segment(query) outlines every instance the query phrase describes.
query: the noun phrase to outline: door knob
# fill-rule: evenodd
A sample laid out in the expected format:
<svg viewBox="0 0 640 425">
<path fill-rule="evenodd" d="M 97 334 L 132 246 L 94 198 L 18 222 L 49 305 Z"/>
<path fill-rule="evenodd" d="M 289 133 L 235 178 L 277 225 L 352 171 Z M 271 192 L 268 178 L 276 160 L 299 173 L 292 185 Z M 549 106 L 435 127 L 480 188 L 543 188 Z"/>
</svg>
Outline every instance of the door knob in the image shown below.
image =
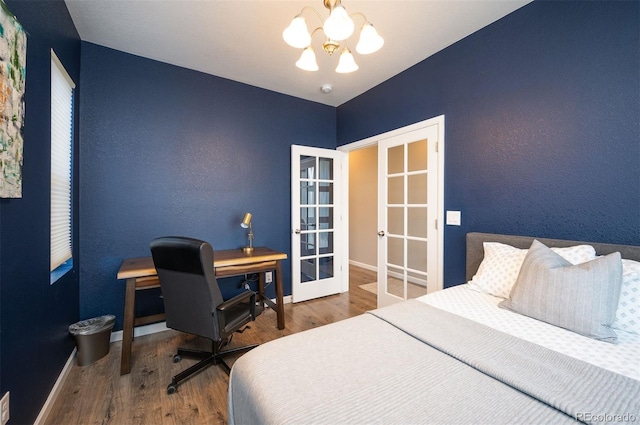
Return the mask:
<svg viewBox="0 0 640 425">
<path fill-rule="evenodd" d="M 299 229 L 295 229 L 294 232 L 296 234 L 300 234 L 301 232 L 301 230 Z"/>
<path fill-rule="evenodd" d="M 385 236 L 385 232 L 382 230 L 377 233 L 378 235 L 378 236 L 382 237 Z"/>
</svg>

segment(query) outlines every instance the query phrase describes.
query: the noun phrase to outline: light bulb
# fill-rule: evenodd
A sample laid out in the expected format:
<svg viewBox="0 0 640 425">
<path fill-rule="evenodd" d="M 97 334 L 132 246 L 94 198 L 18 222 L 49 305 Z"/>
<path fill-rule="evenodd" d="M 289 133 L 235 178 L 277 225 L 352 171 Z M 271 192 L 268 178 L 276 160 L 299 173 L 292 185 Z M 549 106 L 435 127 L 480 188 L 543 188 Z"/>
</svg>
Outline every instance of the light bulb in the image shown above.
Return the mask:
<svg viewBox="0 0 640 425">
<path fill-rule="evenodd" d="M 332 9 L 330 16 L 325 22 L 323 26 L 323 30 L 326 36 L 332 40 L 341 41 L 346 39 L 351 36 L 354 30 L 354 23 L 342 5 L 338 5 Z"/>
<path fill-rule="evenodd" d="M 311 41 L 311 36 L 308 31 L 305 19 L 301 16 L 296 16 L 291 22 L 289 26 L 283 31 L 283 38 L 287 44 L 293 47 L 298 48 L 304 48 L 310 45 Z"/>
<path fill-rule="evenodd" d="M 312 46 L 307 46 L 309 47 L 305 48 L 301 56 L 297 62 L 296 61 L 296 66 L 301 69 L 308 71 L 317 71 L 319 68 L 316 61 L 316 57 Z"/>
<path fill-rule="evenodd" d="M 345 47 L 342 51 L 339 61 L 338 65 L 335 71 L 338 73 L 348 73 L 353 72 L 359 69 L 359 68 L 355 61 L 353 56 L 348 48 Z"/>
<path fill-rule="evenodd" d="M 368 54 L 373 53 L 377 51 L 382 47 L 384 43 L 384 39 L 379 35 L 375 29 L 371 24 L 367 22 L 363 26 L 360 34 L 360 38 L 358 43 L 356 47 L 356 51 L 361 54 Z"/>
</svg>

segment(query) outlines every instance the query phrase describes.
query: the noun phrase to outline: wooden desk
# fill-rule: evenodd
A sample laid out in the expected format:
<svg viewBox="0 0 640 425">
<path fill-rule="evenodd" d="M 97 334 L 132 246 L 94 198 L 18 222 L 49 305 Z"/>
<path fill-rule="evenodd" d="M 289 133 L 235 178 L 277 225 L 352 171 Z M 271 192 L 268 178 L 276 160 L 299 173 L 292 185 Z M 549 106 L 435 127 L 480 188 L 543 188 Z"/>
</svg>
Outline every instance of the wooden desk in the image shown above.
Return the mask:
<svg viewBox="0 0 640 425">
<path fill-rule="evenodd" d="M 267 304 L 277 312 L 277 329 L 285 329 L 281 265 L 281 261 L 287 258 L 286 253 L 281 253 L 265 247 L 256 247 L 252 254 L 246 254 L 240 249 L 222 250 L 214 251 L 214 264 L 215 276 L 219 278 L 255 273 L 259 273 L 258 295 L 261 305 Z M 134 327 L 161 321 L 165 318 L 165 313 L 135 318 L 135 294 L 137 290 L 143 290 L 160 287 L 159 280 L 151 257 L 124 259 L 117 275 L 117 279 L 126 279 L 125 301 L 121 361 L 121 376 L 130 372 L 131 352 Z M 275 271 L 276 304 L 264 295 L 265 275 L 266 271 Z"/>
</svg>

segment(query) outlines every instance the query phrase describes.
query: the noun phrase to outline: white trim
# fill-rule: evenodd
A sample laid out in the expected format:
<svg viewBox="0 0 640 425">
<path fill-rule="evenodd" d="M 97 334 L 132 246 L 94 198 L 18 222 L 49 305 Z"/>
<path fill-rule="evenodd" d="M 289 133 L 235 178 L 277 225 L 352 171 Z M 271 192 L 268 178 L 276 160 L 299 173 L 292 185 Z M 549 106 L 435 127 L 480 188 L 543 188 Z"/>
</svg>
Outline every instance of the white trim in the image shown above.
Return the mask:
<svg viewBox="0 0 640 425">
<path fill-rule="evenodd" d="M 368 270 L 375 272 L 377 272 L 377 266 L 375 265 L 371 265 L 364 263 L 359 262 L 354 260 L 349 260 L 349 264 L 352 265 Z"/>
<path fill-rule="evenodd" d="M 430 126 L 441 119 L 444 125 L 444 114 L 436 117 L 422 121 L 413 124 L 376 135 L 338 147 L 337 150 L 347 152 L 356 150 L 375 145 L 381 140 Z M 439 145 L 439 149 L 444 147 Z M 441 135 L 445 133 L 443 131 Z"/>
<path fill-rule="evenodd" d="M 142 326 L 134 327 L 134 338 L 136 337 L 148 335 L 169 330 L 166 326 L 166 322 L 162 321 L 164 322 L 160 322 Z M 114 342 L 121 341 L 123 337 L 123 332 L 122 330 L 113 332 L 111 334 L 110 342 Z"/>
<path fill-rule="evenodd" d="M 77 349 L 75 346 L 54 385 L 41 410 L 34 423 L 34 425 L 39 425 L 44 424 L 50 413 L 57 398 L 60 394 L 63 386 L 70 372 L 74 362 Z"/>
</svg>

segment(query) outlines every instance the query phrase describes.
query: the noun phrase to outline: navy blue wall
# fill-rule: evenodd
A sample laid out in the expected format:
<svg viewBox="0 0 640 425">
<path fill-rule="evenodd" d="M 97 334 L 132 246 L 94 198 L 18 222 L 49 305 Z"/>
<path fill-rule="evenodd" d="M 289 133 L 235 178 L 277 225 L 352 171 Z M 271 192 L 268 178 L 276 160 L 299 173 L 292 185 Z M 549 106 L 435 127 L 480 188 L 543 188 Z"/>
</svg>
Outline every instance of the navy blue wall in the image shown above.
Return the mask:
<svg viewBox="0 0 640 425">
<path fill-rule="evenodd" d="M 124 257 L 150 256 L 148 245 L 153 238 L 165 235 L 186 235 L 210 241 L 215 249 L 239 248 L 247 244 L 246 232 L 239 224 L 245 211 L 252 212 L 256 246 L 268 246 L 290 254 L 290 146 L 294 144 L 335 148 L 336 109 L 224 79 L 82 42 L 82 75 L 80 173 L 80 251 L 82 260 L 80 274 L 81 318 L 109 313 L 117 315 L 116 329 L 121 329 L 124 297 L 124 282 L 115 278 Z M 157 293 L 142 290 L 147 299 L 139 301 L 137 308 L 148 313 L 163 307 Z M 287 260 L 283 272 L 285 294 L 291 294 L 290 265 Z M 226 279 L 229 290 L 234 290 L 238 279 Z"/>
<path fill-rule="evenodd" d="M 536 1 L 425 60 L 366 93 L 338 108 L 338 146 L 445 113 L 445 209 L 462 211 L 462 227 L 445 227 L 445 287 L 464 282 L 465 233 L 478 231 L 639 245 L 640 241 L 640 118 L 639 2 Z"/>
<path fill-rule="evenodd" d="M 79 308 L 77 270 L 68 273 L 53 285 L 49 285 L 50 120 L 50 48 L 54 50 L 77 85 L 76 95 L 80 90 L 80 40 L 63 1 L 8 1 L 7 4 L 27 32 L 27 56 L 25 100 L 23 194 L 21 199 L 0 199 L 0 220 L 1 334 L 1 392 L 11 391 L 11 424 L 33 423 L 74 346 L 74 342 L 68 333 L 68 325 L 78 320 Z M 74 230 L 74 246 L 77 247 L 77 226 Z M 78 251 L 73 251 L 77 269 Z M 77 196 L 77 184 L 73 190 Z"/>
</svg>

